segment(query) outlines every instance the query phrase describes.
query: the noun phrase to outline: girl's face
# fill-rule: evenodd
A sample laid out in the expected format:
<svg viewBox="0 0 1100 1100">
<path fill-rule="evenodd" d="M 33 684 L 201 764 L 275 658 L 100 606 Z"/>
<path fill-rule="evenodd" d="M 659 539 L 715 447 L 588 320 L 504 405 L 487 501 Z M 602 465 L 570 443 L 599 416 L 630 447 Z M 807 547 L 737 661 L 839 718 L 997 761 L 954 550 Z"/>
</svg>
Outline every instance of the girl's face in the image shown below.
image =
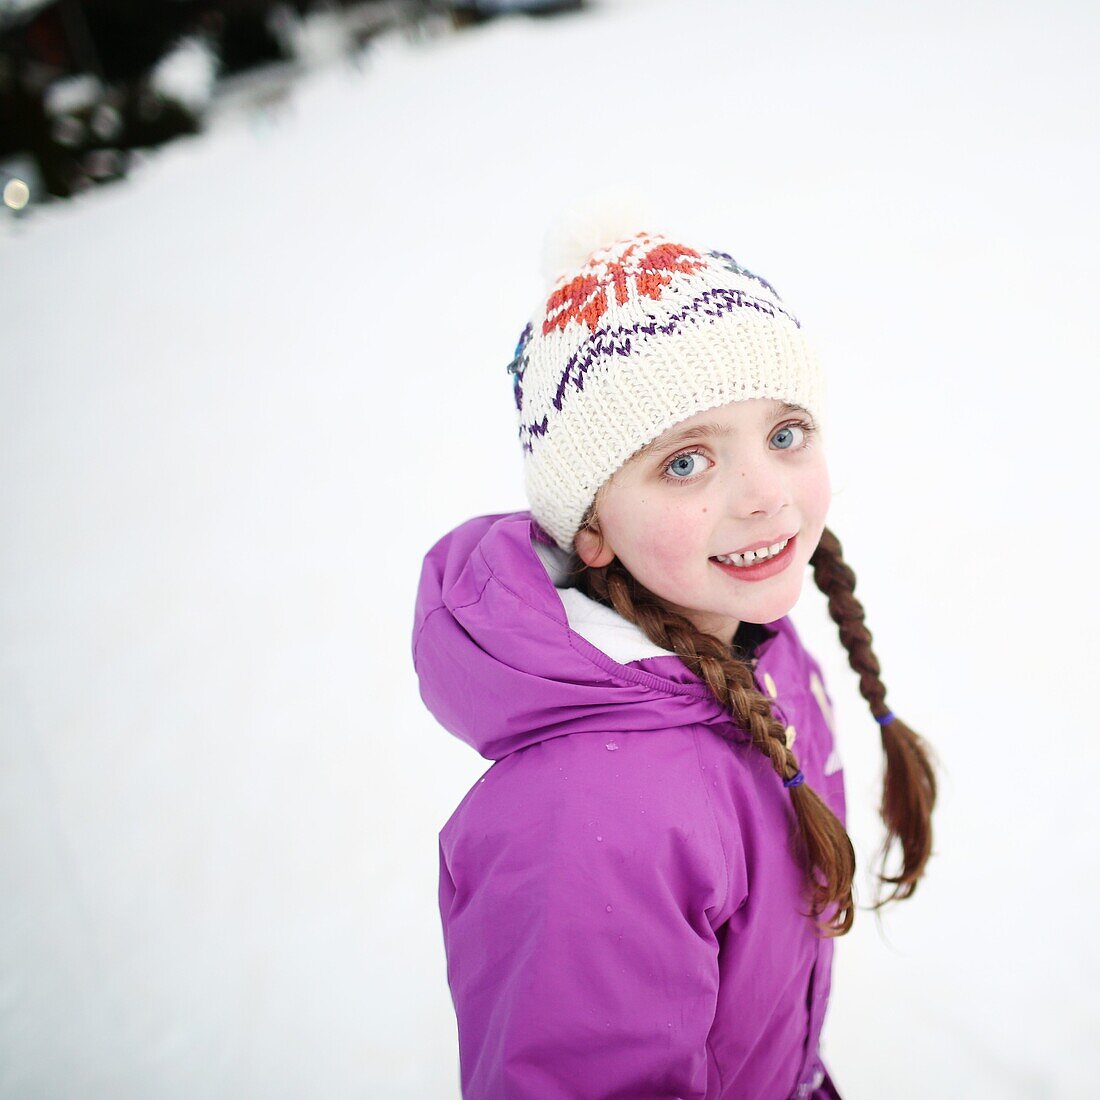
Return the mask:
<svg viewBox="0 0 1100 1100">
<path fill-rule="evenodd" d="M 602 566 L 617 556 L 635 578 L 701 629 L 729 645 L 741 621 L 767 624 L 787 614 L 798 600 L 806 567 L 824 530 L 831 492 L 820 431 L 802 408 L 771 399 L 750 399 L 707 410 L 682 421 L 637 453 L 602 486 L 596 498 L 596 526 L 603 537 L 583 527 L 574 540 L 578 553 L 589 566 Z M 713 558 L 793 537 L 793 543 L 769 569 L 781 566 L 776 572 L 756 576 L 716 562 Z"/>
</svg>

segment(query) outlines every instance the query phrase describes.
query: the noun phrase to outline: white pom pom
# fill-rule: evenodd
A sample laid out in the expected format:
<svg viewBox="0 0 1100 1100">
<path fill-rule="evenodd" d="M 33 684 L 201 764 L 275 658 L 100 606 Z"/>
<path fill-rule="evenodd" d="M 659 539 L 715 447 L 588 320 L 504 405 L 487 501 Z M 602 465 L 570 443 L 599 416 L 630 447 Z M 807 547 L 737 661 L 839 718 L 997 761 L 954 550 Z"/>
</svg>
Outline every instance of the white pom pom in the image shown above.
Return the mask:
<svg viewBox="0 0 1100 1100">
<path fill-rule="evenodd" d="M 586 193 L 559 212 L 544 238 L 541 269 L 546 284 L 554 283 L 565 274 L 574 272 L 593 251 L 641 231 L 658 232 L 651 203 L 645 193 L 627 185 L 616 184 Z"/>
</svg>

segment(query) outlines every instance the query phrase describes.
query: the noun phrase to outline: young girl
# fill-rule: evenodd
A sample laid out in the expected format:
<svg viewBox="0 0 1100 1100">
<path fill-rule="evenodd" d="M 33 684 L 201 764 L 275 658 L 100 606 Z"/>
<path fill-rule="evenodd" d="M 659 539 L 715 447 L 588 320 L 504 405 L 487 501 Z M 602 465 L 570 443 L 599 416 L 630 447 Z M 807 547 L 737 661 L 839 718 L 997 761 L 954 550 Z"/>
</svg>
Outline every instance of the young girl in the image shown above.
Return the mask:
<svg viewBox="0 0 1100 1100">
<path fill-rule="evenodd" d="M 462 1094 L 474 1100 L 770 1100 L 839 1098 L 818 1050 L 831 977 L 832 939 L 852 928 L 854 851 L 845 829 L 845 786 L 823 674 L 789 618 L 810 565 L 881 733 L 886 765 L 881 811 L 887 829 L 878 881 L 896 886 L 887 901 L 911 896 L 930 856 L 936 781 L 927 745 L 889 709 L 852 573 L 825 521 L 831 495 L 823 446 L 823 375 L 799 322 L 771 284 L 726 254 L 639 229 L 636 224 L 596 232 L 558 277 L 520 336 L 511 371 L 530 510 L 472 518 L 439 540 L 425 556 L 415 614 L 413 654 L 423 700 L 442 725 L 494 762 L 441 829 L 439 898 L 450 988 L 457 1016 Z M 885 875 L 886 852 L 899 840 L 903 867 L 895 877 Z"/>
</svg>

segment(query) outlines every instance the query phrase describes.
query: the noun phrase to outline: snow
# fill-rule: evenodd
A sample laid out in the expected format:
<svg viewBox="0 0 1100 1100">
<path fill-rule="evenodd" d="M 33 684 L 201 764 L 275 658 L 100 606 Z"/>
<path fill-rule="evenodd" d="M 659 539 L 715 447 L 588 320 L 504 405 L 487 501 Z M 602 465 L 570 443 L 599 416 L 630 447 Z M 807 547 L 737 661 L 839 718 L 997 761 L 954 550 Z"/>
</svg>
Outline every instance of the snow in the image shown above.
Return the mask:
<svg viewBox="0 0 1100 1100">
<path fill-rule="evenodd" d="M 330 64 L 347 55 L 352 49 L 350 35 L 343 14 L 338 10 L 310 12 L 302 18 L 287 5 L 276 9 L 272 24 L 277 34 L 286 44 L 289 53 L 303 65 L 312 68 Z"/>
<path fill-rule="evenodd" d="M 207 40 L 199 35 L 182 37 L 155 65 L 150 76 L 150 86 L 164 98 L 171 100 L 197 113 L 204 109 L 213 97 L 219 61 L 215 50 Z"/>
<path fill-rule="evenodd" d="M 102 97 L 106 89 L 98 78 L 90 74 L 84 73 L 58 79 L 47 87 L 44 98 L 44 109 L 49 115 L 56 116 L 80 110 L 89 107 Z"/>
<path fill-rule="evenodd" d="M 933 861 L 914 898 L 874 916 L 864 908 L 839 944 L 822 1051 L 846 1100 L 940 1096 L 1077 1098 L 1092 1095 L 1096 1035 L 1098 805 L 1091 795 L 1100 749 L 1092 697 L 1098 595 L 1092 404 L 1097 347 L 1097 10 L 1083 6 L 768 4 L 621 2 L 549 22 L 512 18 L 415 42 L 390 34 L 354 66 L 318 66 L 267 112 L 216 111 L 208 133 L 166 146 L 127 181 L 0 224 L 0 896 L 0 1097 L 458 1097 L 457 1046 L 436 903 L 436 833 L 488 764 L 441 730 L 420 703 L 410 656 L 413 596 L 423 553 L 457 521 L 525 506 L 507 361 L 536 298 L 542 237 L 555 211 L 584 189 L 615 181 L 638 184 L 689 233 L 768 277 L 820 342 L 829 373 L 831 524 L 853 566 L 892 708 L 931 740 L 944 764 Z M 859 871 L 857 902 L 871 902 L 881 764 L 877 729 L 810 578 L 794 615 L 833 695 Z"/>
<path fill-rule="evenodd" d="M 21 17 L 28 16 L 37 9 L 45 6 L 51 0 L 0 0 L 0 16 L 12 16 Z"/>
</svg>

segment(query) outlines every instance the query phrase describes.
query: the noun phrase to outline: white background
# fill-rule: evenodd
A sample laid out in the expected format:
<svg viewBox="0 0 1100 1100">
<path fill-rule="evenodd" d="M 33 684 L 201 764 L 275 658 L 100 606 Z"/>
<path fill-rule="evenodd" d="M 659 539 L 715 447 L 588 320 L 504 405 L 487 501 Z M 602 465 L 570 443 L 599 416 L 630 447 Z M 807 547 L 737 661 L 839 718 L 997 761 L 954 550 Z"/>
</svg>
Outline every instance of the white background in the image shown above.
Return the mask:
<svg viewBox="0 0 1100 1100">
<path fill-rule="evenodd" d="M 915 897 L 874 917 L 864 909 L 839 946 L 822 1050 L 845 1099 L 1093 1097 L 1097 1070 L 1098 730 L 1095 714 L 1098 161 L 1100 17 L 1094 5 L 617 2 L 580 18 L 504 20 L 416 45 L 394 36 L 368 54 L 366 66 L 317 69 L 274 116 L 223 111 L 206 135 L 165 148 L 127 182 L 4 224 L 0 245 L 0 1088 L 3 1098 L 458 1097 L 457 1043 L 436 900 L 437 831 L 488 763 L 437 726 L 420 701 L 410 655 L 413 598 L 424 552 L 468 516 L 526 507 L 507 361 L 539 294 L 542 236 L 557 210 L 587 190 L 613 182 L 641 186 L 690 240 L 724 250 L 774 283 L 821 347 L 828 374 L 834 529 L 855 572 L 892 707 L 933 743 L 944 765 L 933 858 Z M 837 712 L 862 906 L 872 900 L 882 759 L 877 731 L 810 574 L 793 619 L 824 667 Z"/>
</svg>

